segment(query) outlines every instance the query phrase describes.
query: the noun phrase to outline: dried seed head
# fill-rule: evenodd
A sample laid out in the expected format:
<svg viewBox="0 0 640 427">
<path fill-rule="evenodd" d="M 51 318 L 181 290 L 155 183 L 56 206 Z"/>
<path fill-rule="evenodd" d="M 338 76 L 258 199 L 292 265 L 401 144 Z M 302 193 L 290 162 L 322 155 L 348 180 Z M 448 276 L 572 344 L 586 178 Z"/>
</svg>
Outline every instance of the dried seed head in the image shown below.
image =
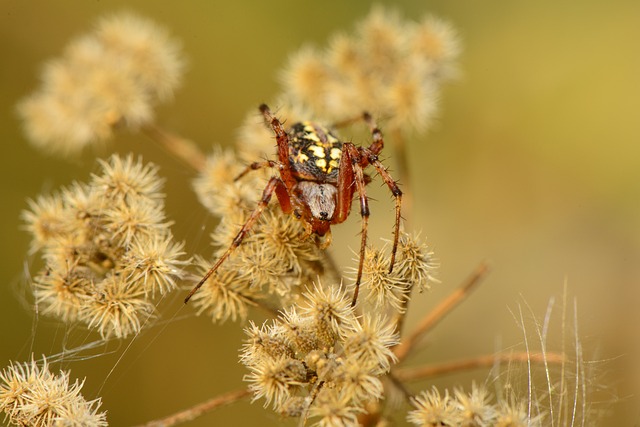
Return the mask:
<svg viewBox="0 0 640 427">
<path fill-rule="evenodd" d="M 153 108 L 158 102 L 170 98 L 180 81 L 184 65 L 179 46 L 164 31 L 148 20 L 129 14 L 120 14 L 100 20 L 96 31 L 73 40 L 60 58 L 50 61 L 44 69 L 40 88 L 18 104 L 18 112 L 23 117 L 26 134 L 36 146 L 50 152 L 60 154 L 78 154 L 84 147 L 108 140 L 117 126 L 124 125 L 134 128 L 151 122 L 153 118 Z"/>
<path fill-rule="evenodd" d="M 184 257 L 181 244 L 175 243 L 164 215 L 164 196 L 161 192 L 161 180 L 157 175 L 157 168 L 151 164 L 146 165 L 130 156 L 123 158 L 113 155 L 108 162 L 102 162 L 103 173 L 94 175 L 91 184 L 74 183 L 57 194 L 30 203 L 31 210 L 23 214 L 33 238 L 32 248 L 39 248 L 46 267 L 34 277 L 36 302 L 44 312 L 61 318 L 67 322 L 82 322 L 99 331 L 104 338 L 113 337 L 121 338 L 139 331 L 154 310 L 150 300 L 158 293 L 163 294 L 175 288 L 177 280 L 184 276 L 182 269 L 188 262 Z"/>
<path fill-rule="evenodd" d="M 529 415 L 525 403 L 512 397 L 508 400 L 500 400 L 496 403 L 492 403 L 489 395 L 485 388 L 472 384 L 472 391 L 468 394 L 459 389 L 455 390 L 452 398 L 446 389 L 443 397 L 435 387 L 428 391 L 423 391 L 411 401 L 415 409 L 408 413 L 407 419 L 414 424 L 421 426 L 437 426 L 488 427 L 501 426 L 499 427 L 540 426 L 545 414 L 541 411 L 536 415 Z M 536 404 L 536 409 L 541 410 L 540 406 Z"/>
<path fill-rule="evenodd" d="M 150 293 L 154 298 L 157 292 L 162 295 L 171 291 L 176 288 L 176 281 L 184 276 L 183 267 L 190 263 L 185 259 L 184 243 L 176 243 L 170 235 L 155 234 L 148 239 L 136 239 L 130 247 L 128 252 L 124 256 L 123 269 L 129 280 L 141 284 L 146 294 Z"/>
<path fill-rule="evenodd" d="M 389 118 L 385 126 L 393 132 L 424 131 L 436 112 L 439 89 L 443 82 L 456 76 L 454 62 L 459 52 L 459 45 L 456 34 L 448 24 L 430 17 L 418 23 L 404 20 L 398 13 L 377 6 L 357 27 L 353 34 L 340 34 L 334 37 L 327 50 L 306 47 L 293 56 L 283 74 L 287 99 L 291 102 L 311 109 L 314 117 L 320 117 L 331 122 L 359 116 L 364 109 L 380 117 Z"/>
<path fill-rule="evenodd" d="M 291 395 L 291 389 L 295 389 L 306 380 L 306 369 L 302 362 L 289 358 L 281 358 L 277 359 L 264 359 L 258 364 L 250 366 L 251 373 L 245 376 L 245 380 L 251 383 L 249 387 L 254 393 L 254 400 L 265 397 L 265 408 L 273 401 L 273 407 L 277 410 L 285 403 Z"/>
<path fill-rule="evenodd" d="M 353 404 L 351 397 L 344 392 L 328 387 L 323 387 L 318 394 L 314 403 L 309 412 L 310 417 L 320 417 L 316 425 L 320 427 L 345 426 L 359 426 L 357 418 L 358 415 L 365 412 L 362 407 Z"/>
<path fill-rule="evenodd" d="M 484 387 L 479 387 L 473 382 L 471 391 L 468 395 L 462 389 L 456 389 L 454 392 L 456 409 L 459 413 L 459 425 L 462 427 L 488 427 L 493 425 L 496 415 L 496 410 L 490 402 L 491 398 L 487 391 Z"/>
<path fill-rule="evenodd" d="M 419 234 L 415 234 L 401 233 L 399 241 L 398 254 L 398 260 L 395 268 L 397 275 L 403 277 L 414 289 L 416 286 L 419 292 L 430 289 L 431 283 L 437 282 L 433 275 L 439 264 L 435 258 L 434 253 L 420 238 Z"/>
<path fill-rule="evenodd" d="M 104 46 L 106 51 L 119 61 L 120 67 L 124 68 L 131 79 L 142 85 L 145 91 L 157 99 L 162 100 L 172 97 L 174 90 L 180 83 L 185 64 L 179 43 L 172 39 L 167 31 L 151 21 L 129 13 L 122 13 L 110 16 L 99 21 L 96 31 L 96 39 Z"/>
<path fill-rule="evenodd" d="M 361 284 L 362 288 L 366 290 L 366 301 L 370 303 L 375 307 L 383 308 L 389 306 L 398 311 L 404 310 L 403 304 L 406 299 L 406 293 L 410 287 L 410 283 L 403 277 L 398 275 L 396 270 L 389 274 L 389 267 L 390 257 L 383 247 L 381 250 L 373 247 L 367 247 L 365 254 Z"/>
<path fill-rule="evenodd" d="M 229 319 L 233 321 L 246 319 L 249 305 L 253 305 L 255 301 L 263 298 L 260 287 L 253 286 L 249 277 L 242 273 L 234 264 L 228 263 L 222 265 L 218 271 L 207 280 L 199 291 L 193 295 L 191 302 L 199 314 L 205 314 L 217 322 L 224 322 Z M 203 276 L 210 267 L 210 263 L 200 257 L 196 257 L 196 265 Z"/>
<path fill-rule="evenodd" d="M 21 364 L 17 363 L 12 363 L 0 373 L 0 412 L 5 412 L 5 419 L 11 425 L 40 427 L 57 426 L 71 426 L 104 427 L 108 426 L 105 412 L 98 412 L 101 405 L 100 398 L 89 402 L 80 394 L 84 383 L 77 381 L 70 383 L 69 372 L 62 371 L 57 375 L 51 374 L 46 360 L 40 365 L 34 361 Z"/>
<path fill-rule="evenodd" d="M 354 310 L 351 304 L 350 298 L 347 297 L 341 286 L 335 287 L 324 287 L 319 283 L 314 285 L 313 290 L 304 294 L 306 301 L 302 302 L 300 309 L 300 313 L 304 316 L 314 319 L 315 327 L 318 332 L 320 340 L 328 347 L 332 347 L 339 334 L 341 328 L 349 327 L 354 318 Z"/>
<path fill-rule="evenodd" d="M 139 332 L 142 326 L 154 313 L 154 306 L 147 299 L 143 288 L 139 287 L 129 286 L 125 277 L 110 275 L 100 283 L 99 288 L 83 302 L 79 316 L 86 322 L 89 328 L 95 328 L 105 338 L 123 338 L 132 334 Z"/>
<path fill-rule="evenodd" d="M 385 315 L 373 312 L 365 314 L 354 323 L 349 329 L 342 332 L 344 352 L 348 358 L 353 359 L 366 366 L 377 366 L 379 370 L 377 374 L 389 372 L 392 363 L 396 361 L 396 357 L 390 349 L 399 343 L 399 335 L 395 328 L 395 323 L 390 321 Z"/>
<path fill-rule="evenodd" d="M 274 399 L 274 408 L 284 414 L 299 415 L 300 405 L 304 402 L 305 413 L 320 418 L 317 425 L 328 425 L 332 422 L 352 422 L 358 414 L 364 412 L 364 405 L 382 398 L 383 388 L 379 377 L 388 371 L 391 363 L 395 359 L 390 349 L 397 343 L 398 335 L 392 332 L 394 327 L 381 316 L 365 314 L 361 317 L 357 317 L 350 305 L 350 298 L 340 286 L 326 291 L 319 284 L 305 296 L 306 301 L 296 304 L 284 311 L 270 326 L 264 325 L 258 329 L 254 324 L 246 331 L 250 339 L 243 348 L 240 359 L 252 372 L 245 377 L 254 393 L 256 398 L 265 397 L 268 403 Z M 283 375 L 281 371 L 295 366 L 305 366 L 305 377 L 299 369 L 297 377 L 290 373 Z"/>
<path fill-rule="evenodd" d="M 418 408 L 408 413 L 407 420 L 419 426 L 429 427 L 452 426 L 458 425 L 458 413 L 453 401 L 446 389 L 443 397 L 440 393 L 434 386 L 430 391 L 422 391 L 419 395 L 412 399 L 413 406 Z"/>
<path fill-rule="evenodd" d="M 115 155 L 110 157 L 109 161 L 99 160 L 102 170 L 100 175 L 93 174 L 91 184 L 97 194 L 112 202 L 130 202 L 142 199 L 147 199 L 159 202 L 165 198 L 161 190 L 165 179 L 158 176 L 158 167 L 151 163 L 143 164 L 141 157 L 135 158 L 130 154 L 125 158 Z"/>
</svg>

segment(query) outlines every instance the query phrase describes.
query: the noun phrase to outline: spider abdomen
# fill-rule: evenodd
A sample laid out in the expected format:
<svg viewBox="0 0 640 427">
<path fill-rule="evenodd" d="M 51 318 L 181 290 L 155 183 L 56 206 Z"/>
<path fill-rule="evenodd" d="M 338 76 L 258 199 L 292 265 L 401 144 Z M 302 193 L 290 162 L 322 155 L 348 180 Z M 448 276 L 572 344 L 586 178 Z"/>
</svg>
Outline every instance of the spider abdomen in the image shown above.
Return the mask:
<svg viewBox="0 0 640 427">
<path fill-rule="evenodd" d="M 342 142 L 326 128 L 313 122 L 300 122 L 294 124 L 288 132 L 290 140 L 289 151 L 289 162 L 297 179 L 318 182 L 336 183 L 342 154 Z"/>
</svg>

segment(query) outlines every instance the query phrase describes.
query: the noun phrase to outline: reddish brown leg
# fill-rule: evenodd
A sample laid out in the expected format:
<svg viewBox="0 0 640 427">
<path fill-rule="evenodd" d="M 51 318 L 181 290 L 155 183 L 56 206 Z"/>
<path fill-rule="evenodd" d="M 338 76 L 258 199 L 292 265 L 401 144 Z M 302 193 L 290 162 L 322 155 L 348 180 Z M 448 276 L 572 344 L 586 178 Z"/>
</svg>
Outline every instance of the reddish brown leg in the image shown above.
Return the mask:
<svg viewBox="0 0 640 427">
<path fill-rule="evenodd" d="M 267 167 L 272 168 L 276 168 L 280 169 L 282 168 L 280 163 L 275 161 L 268 160 L 263 162 L 256 162 L 252 163 L 245 168 L 239 175 L 234 178 L 234 182 L 239 180 L 252 171 L 253 171 Z"/>
<path fill-rule="evenodd" d="M 269 181 L 263 192 L 262 197 L 259 203 L 234 239 L 229 247 L 221 257 L 217 261 L 194 288 L 190 292 L 184 300 L 185 305 L 189 300 L 215 272 L 220 266 L 242 242 L 246 235 L 251 229 L 260 216 L 270 200 L 274 191 L 277 191 L 279 187 L 283 186 L 282 181 L 276 177 L 272 177 Z"/>
<path fill-rule="evenodd" d="M 366 155 L 368 161 L 377 171 L 389 188 L 395 199 L 395 214 L 394 237 L 389 270 L 389 274 L 393 271 L 399 239 L 401 216 L 402 192 L 395 181 L 389 174 L 387 169 L 378 159 L 376 155 L 372 153 L 368 149 L 360 148 L 364 155 Z"/>
<path fill-rule="evenodd" d="M 280 172 L 280 176 L 282 181 L 291 195 L 297 182 L 293 175 L 289 161 L 289 136 L 285 131 L 281 122 L 274 116 L 269 108 L 266 104 L 262 104 L 259 108 L 264 117 L 266 123 L 273 131 L 276 137 L 278 149 L 278 159 L 281 165 Z"/>
<path fill-rule="evenodd" d="M 351 143 L 343 143 L 343 155 L 341 161 L 341 166 L 346 163 L 352 172 L 352 181 L 344 185 L 353 185 L 354 183 L 359 196 L 362 220 L 361 239 L 361 243 L 359 257 L 359 263 L 353 298 L 351 306 L 355 306 L 358 298 L 360 283 L 362 278 L 367 239 L 368 227 L 368 220 L 370 213 L 368 205 L 368 200 L 365 187 L 366 184 L 363 169 L 361 165 L 362 159 L 359 150 Z M 350 193 L 353 194 L 353 188 Z"/>
<path fill-rule="evenodd" d="M 366 123 L 369 127 L 372 134 L 372 143 L 368 148 L 373 154 L 378 155 L 382 150 L 384 146 L 384 142 L 382 134 L 372 117 L 368 112 L 363 113 L 363 118 Z"/>
<path fill-rule="evenodd" d="M 379 161 L 378 156 L 384 146 L 384 140 L 381 132 L 370 114 L 365 112 L 362 117 L 369 127 L 372 134 L 372 144 L 367 148 L 361 148 L 362 155 L 366 159 L 366 163 L 370 164 L 375 167 L 378 172 L 389 188 L 395 198 L 395 214 L 394 239 L 389 270 L 389 274 L 393 271 L 399 239 L 399 231 L 401 219 L 401 207 L 402 193 L 396 182 L 390 175 L 386 167 Z"/>
</svg>

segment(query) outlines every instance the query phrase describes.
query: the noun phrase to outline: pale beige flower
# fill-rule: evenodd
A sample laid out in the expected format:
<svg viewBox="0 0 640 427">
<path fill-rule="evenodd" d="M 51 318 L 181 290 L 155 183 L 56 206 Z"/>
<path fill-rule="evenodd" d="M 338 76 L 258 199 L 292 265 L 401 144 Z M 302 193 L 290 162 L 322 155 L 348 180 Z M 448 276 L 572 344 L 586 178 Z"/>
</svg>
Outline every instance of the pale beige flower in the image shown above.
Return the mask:
<svg viewBox="0 0 640 427">
<path fill-rule="evenodd" d="M 100 399 L 88 401 L 80 394 L 84 383 L 77 380 L 71 384 L 69 372 L 62 371 L 57 375 L 52 374 L 45 358 L 41 364 L 34 361 L 23 363 L 12 363 L 0 373 L 0 412 L 4 412 L 6 420 L 10 425 L 40 427 L 62 426 L 85 427 L 107 427 L 106 412 L 98 412 L 101 405 Z"/>
</svg>

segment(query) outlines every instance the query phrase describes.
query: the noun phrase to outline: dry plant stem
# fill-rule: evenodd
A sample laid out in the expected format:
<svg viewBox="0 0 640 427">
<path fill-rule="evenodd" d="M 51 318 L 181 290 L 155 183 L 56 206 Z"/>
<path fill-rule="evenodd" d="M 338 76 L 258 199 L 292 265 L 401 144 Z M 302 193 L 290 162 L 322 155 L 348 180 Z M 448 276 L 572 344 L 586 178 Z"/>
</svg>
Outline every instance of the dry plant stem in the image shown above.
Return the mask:
<svg viewBox="0 0 640 427">
<path fill-rule="evenodd" d="M 246 296 L 241 296 L 247 303 L 256 307 L 261 310 L 265 313 L 275 318 L 281 313 L 277 308 L 273 307 L 266 303 Z"/>
<path fill-rule="evenodd" d="M 497 364 L 513 362 L 534 363 L 561 364 L 565 361 L 565 357 L 559 353 L 534 353 L 520 352 L 509 354 L 492 354 L 456 361 L 430 365 L 414 368 L 397 369 L 393 371 L 396 379 L 400 381 L 416 381 L 456 372 L 474 369 L 491 367 Z"/>
<path fill-rule="evenodd" d="M 162 419 L 152 421 L 136 427 L 168 427 L 177 425 L 191 421 L 200 416 L 221 406 L 233 403 L 252 394 L 248 389 L 244 389 L 231 392 L 216 397 L 212 399 Z"/>
<path fill-rule="evenodd" d="M 404 324 L 407 317 L 410 300 L 414 285 L 415 284 L 411 283 L 410 288 L 406 294 L 405 299 L 402 303 L 402 309 L 396 317 L 396 329 L 401 336 L 402 336 Z"/>
<path fill-rule="evenodd" d="M 395 347 L 394 352 L 400 362 L 405 359 L 418 342 L 421 337 L 429 331 L 436 325 L 451 311 L 470 294 L 473 289 L 478 285 L 488 272 L 489 268 L 487 264 L 483 262 L 476 269 L 463 285 L 450 295 L 437 306 L 432 311 L 426 315 L 415 329 L 402 343 Z"/>
<path fill-rule="evenodd" d="M 142 131 L 151 139 L 159 143 L 172 154 L 183 161 L 197 171 L 201 171 L 204 167 L 206 162 L 206 158 L 197 145 L 191 141 L 166 131 L 155 124 L 151 124 L 142 127 Z"/>
</svg>

